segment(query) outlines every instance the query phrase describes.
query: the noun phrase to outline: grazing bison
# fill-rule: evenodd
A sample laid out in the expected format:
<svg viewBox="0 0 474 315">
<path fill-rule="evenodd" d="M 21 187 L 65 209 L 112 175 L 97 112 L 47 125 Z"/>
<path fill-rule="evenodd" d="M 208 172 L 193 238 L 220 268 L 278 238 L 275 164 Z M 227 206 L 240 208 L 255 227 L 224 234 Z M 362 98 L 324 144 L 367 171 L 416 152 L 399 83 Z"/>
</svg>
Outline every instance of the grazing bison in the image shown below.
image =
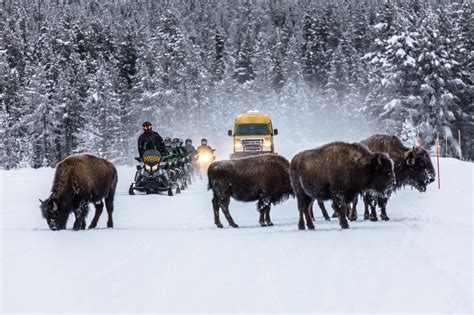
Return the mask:
<svg viewBox="0 0 474 315">
<path fill-rule="evenodd" d="M 369 193 L 364 193 L 363 196 L 365 207 L 364 219 L 373 221 L 377 221 L 376 207 L 378 203 L 381 210 L 381 220 L 389 220 L 386 211 L 386 206 L 391 193 L 396 189 L 400 189 L 407 185 L 415 187 L 419 192 L 425 192 L 428 185 L 434 181 L 436 176 L 435 171 L 428 153 L 424 148 L 420 147 L 407 148 L 397 136 L 389 135 L 374 135 L 360 142 L 365 145 L 373 152 L 382 152 L 388 154 L 394 163 L 394 169 L 396 177 L 396 184 L 394 189 L 390 190 L 387 195 L 381 196 L 375 196 Z M 355 202 L 350 217 L 353 220 L 357 218 L 356 204 Z M 369 216 L 369 207 L 371 211 Z"/>
<path fill-rule="evenodd" d="M 352 144 L 340 142 L 334 142 L 315 149 L 300 152 L 292 159 L 290 169 L 291 181 L 298 204 L 300 215 L 298 229 L 305 229 L 304 216 L 306 217 L 306 224 L 309 229 L 315 229 L 312 221 L 311 210 L 314 201 L 332 200 L 333 209 L 340 214 L 339 219 L 340 226 L 344 229 L 349 227 L 346 218 L 346 211 L 349 204 L 361 193 L 365 191 L 371 191 L 378 194 L 385 194 L 395 183 L 395 177 L 392 160 L 385 153 L 373 153 L 364 146 L 356 143 Z"/>
<path fill-rule="evenodd" d="M 238 227 L 231 216 L 229 210 L 230 196 L 239 201 L 257 201 L 257 209 L 260 213 L 260 217 L 259 222 L 261 226 L 273 226 L 270 217 L 270 206 L 285 201 L 292 193 L 292 189 L 289 176 L 289 162 L 284 158 L 276 154 L 264 154 L 255 156 L 227 161 L 218 161 L 211 164 L 208 170 L 209 187 L 213 192 L 213 197 L 212 202 L 216 227 L 222 228 L 223 226 L 220 221 L 219 216 L 219 208 L 221 208 L 230 226 L 234 227 Z"/>
<path fill-rule="evenodd" d="M 89 211 L 88 203 L 93 202 L 96 210 L 95 215 L 89 227 L 94 229 L 103 210 L 104 203 L 102 201 L 104 198 L 108 214 L 107 227 L 113 228 L 113 221 L 112 217 L 114 196 L 117 182 L 117 172 L 113 164 L 107 160 L 90 155 L 84 155 L 74 155 L 66 158 L 57 165 L 52 189 L 50 197 L 44 201 L 40 200 L 42 215 L 46 220 L 51 230 L 58 230 L 65 229 L 68 218 L 71 212 L 74 212 L 76 218 L 73 228 L 75 230 L 85 229 L 85 220 Z"/>
</svg>

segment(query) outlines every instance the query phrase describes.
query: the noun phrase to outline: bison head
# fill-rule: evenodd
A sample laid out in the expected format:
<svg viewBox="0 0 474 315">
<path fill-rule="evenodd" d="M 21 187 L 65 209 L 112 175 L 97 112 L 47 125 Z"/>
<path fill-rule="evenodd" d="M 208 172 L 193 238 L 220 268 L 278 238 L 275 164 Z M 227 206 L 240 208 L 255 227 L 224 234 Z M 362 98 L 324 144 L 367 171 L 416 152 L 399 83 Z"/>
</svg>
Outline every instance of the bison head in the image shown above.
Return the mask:
<svg viewBox="0 0 474 315">
<path fill-rule="evenodd" d="M 61 210 L 57 201 L 51 198 L 44 201 L 40 200 L 41 204 L 40 208 L 43 216 L 46 220 L 51 230 L 58 230 L 65 229 L 67 221 L 67 216 L 66 212 Z"/>
<path fill-rule="evenodd" d="M 426 191 L 428 185 L 435 181 L 436 176 L 434 168 L 432 164 L 431 159 L 427 151 L 421 147 L 415 147 L 407 152 L 404 160 L 407 166 L 406 171 L 404 175 L 404 184 L 408 184 L 414 186 L 418 191 L 422 192 Z"/>
<path fill-rule="evenodd" d="M 373 175 L 372 179 L 371 188 L 373 190 L 377 193 L 385 194 L 394 187 L 396 182 L 395 179 L 394 167 L 393 162 L 386 153 L 375 153 L 372 162 L 372 169 Z"/>
</svg>

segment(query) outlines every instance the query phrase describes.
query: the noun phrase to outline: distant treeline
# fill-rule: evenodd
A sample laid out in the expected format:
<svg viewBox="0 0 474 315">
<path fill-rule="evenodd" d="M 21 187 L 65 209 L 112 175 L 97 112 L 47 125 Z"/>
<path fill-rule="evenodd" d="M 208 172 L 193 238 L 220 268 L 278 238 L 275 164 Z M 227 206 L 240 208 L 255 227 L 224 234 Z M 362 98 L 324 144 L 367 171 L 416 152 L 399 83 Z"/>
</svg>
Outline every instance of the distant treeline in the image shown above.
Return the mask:
<svg viewBox="0 0 474 315">
<path fill-rule="evenodd" d="M 462 153 L 466 159 L 473 159 L 474 110 L 472 105 L 473 85 L 472 13 L 470 1 L 320 1 L 300 0 L 222 1 L 218 0 L 170 1 L 70 1 L 3 1 L 0 5 L 0 166 L 4 168 L 54 166 L 57 161 L 74 152 L 85 150 L 120 163 L 129 163 L 136 152 L 136 142 L 142 120 L 151 120 L 164 136 L 176 136 L 225 134 L 235 114 L 252 109 L 267 111 L 297 137 L 324 137 L 326 132 L 351 133 L 361 129 L 398 134 L 410 144 L 419 133 L 425 147 L 432 149 L 436 132 L 448 137 L 448 154 L 458 157 L 458 129 L 461 133 Z M 301 130 L 303 126 L 311 126 L 312 132 Z"/>
</svg>

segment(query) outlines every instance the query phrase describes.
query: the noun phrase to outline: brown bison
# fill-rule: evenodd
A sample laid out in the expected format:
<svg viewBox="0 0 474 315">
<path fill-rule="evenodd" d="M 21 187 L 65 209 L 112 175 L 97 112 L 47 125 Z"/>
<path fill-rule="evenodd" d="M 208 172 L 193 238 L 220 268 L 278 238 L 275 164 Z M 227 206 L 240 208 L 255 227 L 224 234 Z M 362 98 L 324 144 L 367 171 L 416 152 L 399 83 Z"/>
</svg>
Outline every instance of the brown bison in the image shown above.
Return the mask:
<svg viewBox="0 0 474 315">
<path fill-rule="evenodd" d="M 112 217 L 114 196 L 117 182 L 117 172 L 113 164 L 107 160 L 90 155 L 85 154 L 83 155 L 74 155 L 66 158 L 57 165 L 52 189 L 50 197 L 44 201 L 40 200 L 42 215 L 46 220 L 51 230 L 58 230 L 65 229 L 70 212 L 74 212 L 76 219 L 73 226 L 74 230 L 85 229 L 86 222 L 85 221 L 89 210 L 88 203 L 93 202 L 96 210 L 95 215 L 89 227 L 94 229 L 103 210 L 104 203 L 102 201 L 104 198 L 108 214 L 107 227 L 113 228 L 113 221 Z"/>
<path fill-rule="evenodd" d="M 306 217 L 306 224 L 309 229 L 314 229 L 311 212 L 312 205 L 315 200 L 319 201 L 332 200 L 333 209 L 340 214 L 339 219 L 340 226 L 344 229 L 349 227 L 346 218 L 346 211 L 350 203 L 361 193 L 365 191 L 370 191 L 377 194 L 385 194 L 395 183 L 395 177 L 392 160 L 385 153 L 373 153 L 364 146 L 357 143 L 352 144 L 340 142 L 334 142 L 315 149 L 300 152 L 292 159 L 290 169 L 291 181 L 298 204 L 300 215 L 298 229 L 305 229 L 304 216 Z"/>
<path fill-rule="evenodd" d="M 292 189 L 289 176 L 289 162 L 284 158 L 276 154 L 265 154 L 261 155 L 226 161 L 218 161 L 211 164 L 208 170 L 209 187 L 213 192 L 213 197 L 212 202 L 214 214 L 214 220 L 217 227 L 222 228 L 223 226 L 220 221 L 219 216 L 219 208 L 221 208 L 230 226 L 234 227 L 238 227 L 231 216 L 229 210 L 230 197 L 240 201 L 257 201 L 257 209 L 260 213 L 260 217 L 259 222 L 261 226 L 272 226 L 273 224 L 270 218 L 270 208 L 271 204 L 277 204 L 286 200 L 292 193 Z"/>
<path fill-rule="evenodd" d="M 386 211 L 386 206 L 391 193 L 396 189 L 400 189 L 407 185 L 414 187 L 421 192 L 425 192 L 429 184 L 435 181 L 435 171 L 428 153 L 424 148 L 420 147 L 407 148 L 397 136 L 389 135 L 374 135 L 360 142 L 374 152 L 382 152 L 388 154 L 394 163 L 394 169 L 396 177 L 396 184 L 394 189 L 390 190 L 387 195 L 381 196 L 374 196 L 369 193 L 362 194 L 365 206 L 364 219 L 369 219 L 373 221 L 377 221 L 376 207 L 378 203 L 381 210 L 381 220 L 389 220 Z M 350 215 L 350 220 L 355 220 L 357 217 L 356 205 L 357 199 L 353 206 L 353 209 Z M 371 211 L 369 215 L 369 207 Z"/>
</svg>

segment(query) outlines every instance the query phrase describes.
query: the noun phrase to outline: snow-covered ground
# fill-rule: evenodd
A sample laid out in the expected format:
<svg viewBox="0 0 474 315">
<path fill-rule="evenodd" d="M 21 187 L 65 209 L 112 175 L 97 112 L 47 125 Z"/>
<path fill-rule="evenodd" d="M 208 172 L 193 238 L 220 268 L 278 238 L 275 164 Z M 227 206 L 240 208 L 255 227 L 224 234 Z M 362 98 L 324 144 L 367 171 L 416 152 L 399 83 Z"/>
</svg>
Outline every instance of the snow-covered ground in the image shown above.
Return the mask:
<svg viewBox="0 0 474 315">
<path fill-rule="evenodd" d="M 342 231 L 336 220 L 323 221 L 319 211 L 315 231 L 298 231 L 296 201 L 292 199 L 272 210 L 273 227 L 260 228 L 254 204 L 231 202 L 231 212 L 241 229 L 217 229 L 213 223 L 210 192 L 206 190 L 206 181 L 199 181 L 179 196 L 138 195 L 129 197 L 127 190 L 134 173 L 134 168 L 120 167 L 113 229 L 105 229 L 106 213 L 101 216 L 98 230 L 51 232 L 40 213 L 38 198 L 47 198 L 53 178 L 54 169 L 1 171 L 1 288 L 0 313 L 19 312 L 122 312 L 362 312 L 449 312 L 472 313 L 473 271 L 472 256 L 473 164 L 451 159 L 441 159 L 441 191 L 434 182 L 424 194 L 408 189 L 397 193 L 388 205 L 389 222 L 368 222 L 361 220 L 351 223 L 351 229 Z"/>
</svg>

